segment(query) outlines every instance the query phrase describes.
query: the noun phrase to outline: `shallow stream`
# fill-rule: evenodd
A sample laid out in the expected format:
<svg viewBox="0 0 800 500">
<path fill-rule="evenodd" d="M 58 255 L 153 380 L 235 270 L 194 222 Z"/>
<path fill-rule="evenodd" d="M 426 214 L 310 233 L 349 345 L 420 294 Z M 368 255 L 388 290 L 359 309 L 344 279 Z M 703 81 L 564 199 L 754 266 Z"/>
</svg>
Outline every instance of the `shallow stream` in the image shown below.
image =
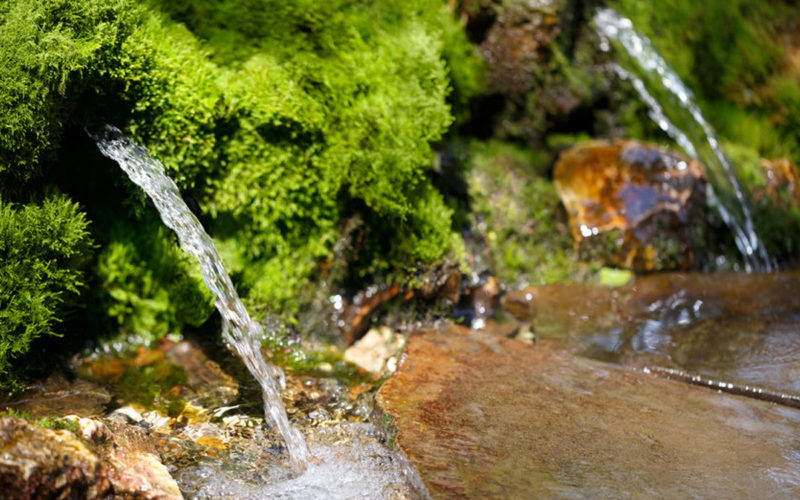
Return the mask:
<svg viewBox="0 0 800 500">
<path fill-rule="evenodd" d="M 800 278 L 800 272 L 750 274 L 742 273 L 672 273 L 641 277 L 619 288 L 588 285 L 555 285 L 527 290 L 533 297 L 536 312 L 533 327 L 536 337 L 564 342 L 581 355 L 605 361 L 641 366 L 653 365 L 684 370 L 692 373 L 740 384 L 755 385 L 776 391 L 800 394 L 800 296 L 796 292 Z"/>
</svg>

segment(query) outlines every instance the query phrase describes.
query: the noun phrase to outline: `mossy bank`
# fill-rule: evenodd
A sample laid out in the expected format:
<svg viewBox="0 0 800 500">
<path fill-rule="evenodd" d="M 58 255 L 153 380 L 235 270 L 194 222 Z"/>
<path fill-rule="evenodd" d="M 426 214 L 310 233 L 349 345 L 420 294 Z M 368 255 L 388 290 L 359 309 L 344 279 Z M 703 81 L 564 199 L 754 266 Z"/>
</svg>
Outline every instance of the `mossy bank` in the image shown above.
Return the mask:
<svg viewBox="0 0 800 500">
<path fill-rule="evenodd" d="M 254 1 L 135 2 L 127 0 L 14 0 L 0 4 L 0 169 L 3 228 L 0 309 L 6 317 L 1 331 L 0 376 L 5 375 L 10 358 L 25 353 L 32 338 L 48 334 L 86 335 L 87 323 L 94 332 L 120 330 L 151 339 L 208 320 L 214 308 L 194 263 L 182 254 L 143 196 L 112 163 L 101 158 L 87 133 L 107 122 L 119 126 L 160 160 L 218 243 L 239 290 L 256 313 L 279 312 L 291 316 L 306 285 L 332 253 L 348 219 L 381 222 L 363 227 L 366 242 L 348 272 L 363 278 L 389 274 L 406 264 L 435 264 L 458 245 L 447 208 L 427 177 L 433 160 L 432 144 L 441 138 L 479 84 L 480 62 L 454 18 L 440 2 Z M 60 226 L 47 252 L 30 252 L 25 249 L 52 225 Z"/>
</svg>

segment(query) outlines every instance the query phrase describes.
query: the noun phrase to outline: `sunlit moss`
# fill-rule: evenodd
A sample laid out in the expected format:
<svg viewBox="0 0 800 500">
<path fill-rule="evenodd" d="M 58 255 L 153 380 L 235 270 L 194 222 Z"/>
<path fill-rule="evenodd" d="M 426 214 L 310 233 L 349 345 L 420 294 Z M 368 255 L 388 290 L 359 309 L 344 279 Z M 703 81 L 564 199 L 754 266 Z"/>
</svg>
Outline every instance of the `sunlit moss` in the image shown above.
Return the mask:
<svg viewBox="0 0 800 500">
<path fill-rule="evenodd" d="M 446 206 L 427 178 L 434 158 L 432 147 L 454 122 L 454 113 L 465 116 L 467 99 L 480 87 L 480 60 L 444 3 L 425 1 L 330 2 L 261 0 L 191 1 L 13 0 L 0 4 L 0 168 L 3 189 L 24 204 L 47 184 L 63 181 L 78 200 L 104 221 L 95 227 L 99 247 L 95 269 L 104 293 L 90 296 L 121 329 L 151 338 L 203 322 L 211 314 L 210 297 L 202 289 L 194 263 L 180 256 L 171 234 L 157 224 L 134 186 L 94 185 L 94 191 L 80 188 L 74 180 L 90 173 L 95 183 L 98 151 L 73 147 L 77 137 L 108 121 L 122 128 L 163 163 L 223 249 L 239 289 L 256 310 L 296 311 L 299 291 L 313 279 L 318 262 L 330 258 L 344 219 L 355 215 L 380 222 L 373 235 L 382 244 L 361 250 L 358 257 L 369 260 L 361 267 L 388 273 L 410 263 L 435 263 L 459 244 Z"/>
<path fill-rule="evenodd" d="M 496 142 L 486 144 L 474 143 L 470 146 L 471 158 L 467 176 L 472 207 L 476 217 L 482 219 L 497 275 L 503 282 L 512 286 L 518 284 L 544 284 L 580 278 L 589 271 L 588 267 L 577 262 L 573 248 L 573 239 L 565 222 L 566 214 L 560 214 L 561 202 L 550 179 L 546 177 L 547 169 L 553 159 L 550 155 L 520 148 L 511 144 Z"/>
</svg>

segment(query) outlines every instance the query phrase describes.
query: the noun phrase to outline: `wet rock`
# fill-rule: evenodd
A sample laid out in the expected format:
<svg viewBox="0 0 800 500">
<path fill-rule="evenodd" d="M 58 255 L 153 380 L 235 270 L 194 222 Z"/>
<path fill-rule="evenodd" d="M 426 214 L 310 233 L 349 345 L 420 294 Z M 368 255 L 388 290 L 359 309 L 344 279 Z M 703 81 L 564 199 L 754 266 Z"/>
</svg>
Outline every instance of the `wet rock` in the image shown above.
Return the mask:
<svg viewBox="0 0 800 500">
<path fill-rule="evenodd" d="M 172 416 L 178 415 L 188 403 L 200 407 L 214 407 L 227 405 L 238 397 L 239 392 L 238 383 L 215 362 L 209 359 L 196 343 L 188 341 L 174 342 L 164 338 L 155 350 L 142 347 L 131 353 L 112 357 L 86 358 L 78 369 L 78 375 L 111 386 L 117 405 L 132 407 L 138 414 L 155 407 Z"/>
<path fill-rule="evenodd" d="M 111 489 L 111 483 L 108 476 L 108 469 L 91 450 L 72 433 L 64 430 L 56 431 L 38 428 L 21 419 L 3 417 L 0 421 L 0 486 L 3 498 L 14 499 L 43 498 L 103 498 Z"/>
<path fill-rule="evenodd" d="M 508 292 L 507 297 L 530 296 L 534 315 L 532 326 L 537 338 L 565 343 L 578 354 L 600 360 L 635 366 L 652 365 L 678 369 L 730 382 L 800 395 L 800 365 L 797 361 L 800 350 L 800 327 L 797 321 L 797 312 L 800 308 L 800 297 L 795 291 L 800 275 L 795 270 L 777 273 L 657 273 L 639 277 L 625 285 L 614 288 L 592 284 L 562 284 L 527 288 L 518 292 Z"/>
<path fill-rule="evenodd" d="M 64 421 L 72 421 L 80 438 L 70 431 L 42 429 L 22 419 L 8 418 L 0 419 L 0 481 L 4 498 L 104 498 L 109 495 L 115 498 L 160 499 L 181 498 L 177 485 L 161 461 L 149 437 L 142 428 L 110 422 L 110 428 L 100 420 L 80 417 L 66 417 Z"/>
<path fill-rule="evenodd" d="M 800 429 L 800 411 L 662 379 L 575 356 L 545 341 L 533 346 L 459 327 L 450 326 L 414 333 L 410 339 L 405 360 L 396 374 L 381 388 L 377 400 L 398 430 L 396 443 L 417 468 L 433 498 L 621 497 L 635 492 L 645 497 L 793 497 L 800 494 L 800 460 L 794 439 Z"/>
<path fill-rule="evenodd" d="M 537 69 L 547 58 L 549 54 L 547 50 L 552 41 L 559 33 L 557 13 L 563 2 L 557 0 L 516 0 L 503 3 L 503 7 L 498 7 L 499 14 L 480 47 L 490 72 L 490 89 L 517 98 L 525 94 L 535 83 L 537 76 Z"/>
<path fill-rule="evenodd" d="M 46 416 L 72 414 L 84 417 L 98 416 L 105 413 L 105 407 L 111 400 L 111 395 L 106 389 L 88 380 L 80 379 L 69 381 L 61 374 L 54 374 L 43 382 L 33 386 L 13 401 L 0 406 L 26 412 L 35 417 Z"/>
<path fill-rule="evenodd" d="M 423 499 L 428 497 L 416 472 L 397 450 L 390 450 L 382 444 L 374 427 L 364 423 L 346 423 L 333 426 L 320 427 L 309 431 L 309 446 L 314 459 L 302 474 L 291 474 L 277 463 L 265 458 L 263 450 L 252 446 L 226 452 L 218 459 L 204 458 L 177 471 L 178 482 L 188 498 L 209 499 L 225 498 L 248 499 L 280 498 L 373 499 Z"/>
<path fill-rule="evenodd" d="M 513 338 L 519 331 L 520 329 L 520 324 L 512 319 L 508 319 L 503 321 L 499 321 L 491 319 L 487 319 L 482 324 L 480 329 L 489 334 L 501 337 Z"/>
<path fill-rule="evenodd" d="M 186 385 L 193 390 L 192 401 L 196 403 L 207 407 L 222 406 L 230 403 L 238 397 L 238 383 L 229 375 L 223 371 L 217 363 L 209 359 L 197 345 L 188 341 L 174 343 L 164 340 L 159 348 L 165 350 L 166 358 L 185 369 L 187 376 Z"/>
<path fill-rule="evenodd" d="M 521 322 L 529 322 L 533 320 L 535 314 L 534 293 L 529 290 L 520 290 L 516 291 L 510 291 L 504 294 L 501 299 L 501 306 L 504 311 L 509 314 L 517 320 Z"/>
<path fill-rule="evenodd" d="M 145 430 L 139 427 L 122 424 L 110 424 L 112 432 L 112 447 L 103 455 L 104 462 L 108 464 L 108 475 L 113 487 L 114 495 L 120 498 L 153 499 L 170 499 L 183 498 L 177 484 L 159 458 L 157 450 Z"/>
<path fill-rule="evenodd" d="M 597 141 L 575 146 L 562 154 L 555 167 L 554 182 L 562 201 L 568 212 L 572 231 L 578 250 L 583 258 L 640 272 L 673 269 L 689 269 L 695 265 L 704 220 L 706 176 L 700 164 L 663 148 L 634 141 L 616 141 L 612 143 Z"/>
<path fill-rule="evenodd" d="M 115 409 L 112 413 L 108 415 L 108 419 L 116 422 L 129 424 L 133 425 L 138 424 L 143 421 L 142 415 L 134 408 L 130 406 L 126 406 Z"/>
</svg>

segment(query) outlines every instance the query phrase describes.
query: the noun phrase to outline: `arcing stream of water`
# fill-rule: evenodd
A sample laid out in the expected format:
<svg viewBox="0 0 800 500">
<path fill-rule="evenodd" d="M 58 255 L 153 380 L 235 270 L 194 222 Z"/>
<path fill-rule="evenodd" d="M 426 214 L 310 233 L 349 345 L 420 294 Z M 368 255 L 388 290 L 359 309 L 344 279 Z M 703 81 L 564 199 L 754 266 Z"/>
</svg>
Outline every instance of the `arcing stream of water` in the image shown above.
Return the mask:
<svg viewBox="0 0 800 500">
<path fill-rule="evenodd" d="M 732 232 L 737 246 L 744 259 L 745 269 L 749 271 L 771 271 L 773 266 L 765 247 L 756 234 L 749 206 L 731 164 L 724 154 L 711 126 L 705 119 L 691 92 L 683 83 L 675 72 L 653 47 L 649 39 L 637 32 L 630 20 L 621 16 L 613 10 L 608 8 L 598 10 L 594 22 L 605 46 L 610 39 L 620 51 L 622 56 L 627 54 L 629 61 L 623 57 L 618 58 L 627 68 L 616 67 L 617 72 L 622 78 L 630 81 L 650 110 L 650 116 L 688 155 L 703 163 L 713 189 L 708 189 L 709 199 Z"/>
<path fill-rule="evenodd" d="M 278 429 L 285 441 L 293 466 L 297 469 L 304 469 L 308 458 L 308 449 L 303 435 L 289 423 L 276 380 L 283 380 L 282 370 L 264 361 L 260 349 L 263 333 L 261 325 L 250 318 L 234 287 L 212 240 L 183 200 L 175 183 L 165 174 L 163 166 L 149 155 L 145 149 L 135 144 L 114 127 L 107 126 L 102 132 L 94 137 L 101 152 L 106 156 L 116 161 L 134 183 L 140 186 L 154 202 L 164 223 L 178 234 L 182 249 L 198 259 L 206 284 L 216 297 L 216 306 L 223 319 L 223 337 L 230 347 L 236 352 L 259 383 L 263 392 L 265 414 Z"/>
</svg>

